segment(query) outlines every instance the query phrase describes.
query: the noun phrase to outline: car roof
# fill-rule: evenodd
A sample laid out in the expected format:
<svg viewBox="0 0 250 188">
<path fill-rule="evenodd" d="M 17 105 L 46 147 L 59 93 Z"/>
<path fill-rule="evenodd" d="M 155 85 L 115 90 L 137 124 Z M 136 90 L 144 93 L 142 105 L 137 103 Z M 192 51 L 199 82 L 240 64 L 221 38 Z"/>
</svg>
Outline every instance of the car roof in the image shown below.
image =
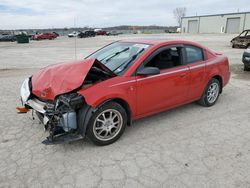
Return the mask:
<svg viewBox="0 0 250 188">
<path fill-rule="evenodd" d="M 153 45 L 163 45 L 180 44 L 186 44 L 193 45 L 203 48 L 207 48 L 195 42 L 186 40 L 181 40 L 165 39 L 159 39 L 161 38 L 153 39 L 149 38 L 147 39 L 127 39 L 119 41 L 120 42 L 124 42 L 139 43 Z"/>
</svg>

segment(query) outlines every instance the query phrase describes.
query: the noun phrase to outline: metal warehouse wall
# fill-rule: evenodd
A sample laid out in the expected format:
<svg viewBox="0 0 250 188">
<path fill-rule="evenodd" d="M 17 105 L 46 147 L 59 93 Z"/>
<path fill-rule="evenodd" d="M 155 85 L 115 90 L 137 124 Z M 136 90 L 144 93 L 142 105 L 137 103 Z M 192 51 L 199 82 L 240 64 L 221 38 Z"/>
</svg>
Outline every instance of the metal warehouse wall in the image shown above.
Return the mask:
<svg viewBox="0 0 250 188">
<path fill-rule="evenodd" d="M 226 14 L 214 15 L 202 16 L 186 17 L 182 18 L 182 23 L 181 28 L 183 33 L 239 33 L 243 31 L 245 29 L 250 29 L 250 12 L 245 12 L 243 13 L 238 13 Z"/>
<path fill-rule="evenodd" d="M 245 28 L 246 29 L 250 29 L 250 13 L 246 14 Z"/>
</svg>

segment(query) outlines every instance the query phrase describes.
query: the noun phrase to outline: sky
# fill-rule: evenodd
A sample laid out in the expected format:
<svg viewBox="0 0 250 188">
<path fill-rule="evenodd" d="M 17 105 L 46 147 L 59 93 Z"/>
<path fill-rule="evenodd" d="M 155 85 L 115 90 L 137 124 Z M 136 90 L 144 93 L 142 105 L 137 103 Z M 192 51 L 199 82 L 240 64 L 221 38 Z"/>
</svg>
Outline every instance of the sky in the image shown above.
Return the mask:
<svg viewBox="0 0 250 188">
<path fill-rule="evenodd" d="M 178 7 L 187 7 L 187 16 L 200 15 L 215 14 L 237 12 L 250 11 L 249 0 L 200 0 L 120 0 L 0 0 L 0 29 L 27 29 L 31 28 L 35 29 L 48 28 L 81 27 L 87 26 L 96 28 L 103 27 L 107 27 L 121 25 L 150 25 L 173 26 L 178 25 L 173 15 L 173 10 Z"/>
</svg>

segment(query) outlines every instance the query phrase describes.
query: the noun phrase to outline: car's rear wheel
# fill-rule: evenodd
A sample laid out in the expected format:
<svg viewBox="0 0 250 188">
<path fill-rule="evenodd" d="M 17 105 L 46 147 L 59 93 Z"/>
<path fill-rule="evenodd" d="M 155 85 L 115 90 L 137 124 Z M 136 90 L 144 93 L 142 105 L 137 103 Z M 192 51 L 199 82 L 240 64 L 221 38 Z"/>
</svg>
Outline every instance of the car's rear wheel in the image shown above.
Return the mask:
<svg viewBox="0 0 250 188">
<path fill-rule="evenodd" d="M 113 102 L 108 102 L 99 108 L 92 116 L 88 125 L 87 132 L 87 136 L 94 144 L 102 146 L 105 145 L 111 144 L 113 143 L 120 138 L 124 131 L 126 127 L 127 123 L 127 115 L 125 110 L 122 106 L 117 103 Z"/>
<path fill-rule="evenodd" d="M 203 106 L 209 107 L 214 105 L 217 101 L 219 97 L 220 93 L 221 84 L 220 83 L 217 79 L 213 78 L 214 79 L 211 79 L 207 85 L 205 90 L 201 98 L 198 102 Z"/>
<path fill-rule="evenodd" d="M 248 66 L 244 64 L 244 71 L 250 71 L 250 67 L 248 67 Z"/>
</svg>

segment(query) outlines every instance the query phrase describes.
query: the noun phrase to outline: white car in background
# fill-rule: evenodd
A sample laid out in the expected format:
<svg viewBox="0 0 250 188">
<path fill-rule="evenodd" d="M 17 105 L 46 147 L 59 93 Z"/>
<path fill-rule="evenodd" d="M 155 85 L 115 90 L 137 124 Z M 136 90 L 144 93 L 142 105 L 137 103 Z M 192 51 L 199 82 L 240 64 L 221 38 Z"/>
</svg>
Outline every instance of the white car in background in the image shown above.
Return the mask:
<svg viewBox="0 0 250 188">
<path fill-rule="evenodd" d="M 74 31 L 72 33 L 68 34 L 68 37 L 77 37 L 79 33 L 80 32 Z"/>
</svg>

